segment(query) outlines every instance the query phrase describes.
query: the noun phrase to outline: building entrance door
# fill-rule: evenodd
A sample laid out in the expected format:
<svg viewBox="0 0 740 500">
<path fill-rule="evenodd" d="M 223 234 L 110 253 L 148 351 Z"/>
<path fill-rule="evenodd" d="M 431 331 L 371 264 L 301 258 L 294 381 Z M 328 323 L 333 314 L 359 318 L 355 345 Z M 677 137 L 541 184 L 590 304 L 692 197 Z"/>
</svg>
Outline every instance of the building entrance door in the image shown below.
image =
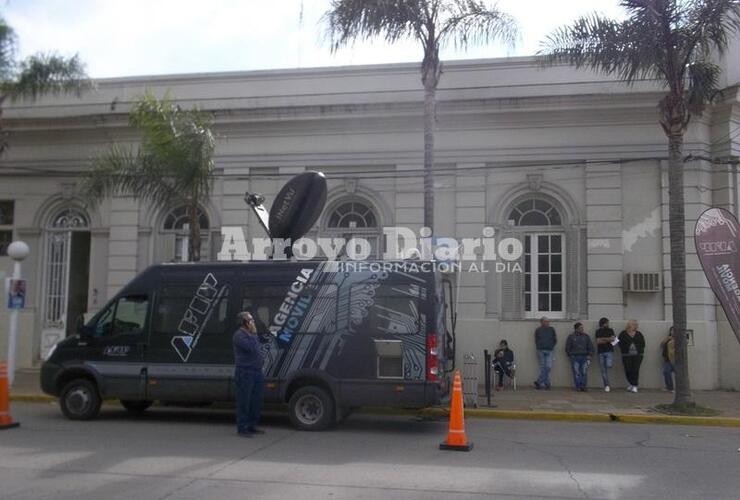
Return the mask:
<svg viewBox="0 0 740 500">
<path fill-rule="evenodd" d="M 51 220 L 45 232 L 44 286 L 43 291 L 43 319 L 41 337 L 41 353 L 42 358 L 54 344 L 66 336 L 75 333 L 78 319 L 87 311 L 89 280 L 90 252 L 90 236 L 88 219 L 80 210 L 66 208 L 57 213 Z"/>
</svg>

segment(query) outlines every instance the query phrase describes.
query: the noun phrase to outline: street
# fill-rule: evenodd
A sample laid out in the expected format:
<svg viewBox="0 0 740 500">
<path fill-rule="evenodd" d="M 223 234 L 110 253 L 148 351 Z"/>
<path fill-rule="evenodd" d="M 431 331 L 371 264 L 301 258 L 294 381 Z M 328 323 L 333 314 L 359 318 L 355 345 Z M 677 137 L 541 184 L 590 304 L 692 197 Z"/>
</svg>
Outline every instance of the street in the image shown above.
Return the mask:
<svg viewBox="0 0 740 500">
<path fill-rule="evenodd" d="M 293 431 L 285 415 L 267 415 L 263 423 L 267 434 L 249 439 L 236 437 L 230 411 L 156 408 L 141 417 L 132 417 L 114 405 L 104 406 L 101 418 L 90 422 L 71 422 L 62 417 L 57 406 L 49 403 L 16 403 L 12 412 L 22 427 L 0 433 L 0 498 L 5 499 L 220 499 L 347 498 L 372 499 L 561 498 L 669 498 L 673 500 L 700 498 L 736 498 L 740 485 L 740 429 L 729 428 L 467 419 L 468 436 L 475 446 L 471 453 L 445 452 L 436 449 L 446 433 L 446 422 L 424 421 L 408 416 L 355 415 L 328 432 L 312 433 Z"/>
</svg>

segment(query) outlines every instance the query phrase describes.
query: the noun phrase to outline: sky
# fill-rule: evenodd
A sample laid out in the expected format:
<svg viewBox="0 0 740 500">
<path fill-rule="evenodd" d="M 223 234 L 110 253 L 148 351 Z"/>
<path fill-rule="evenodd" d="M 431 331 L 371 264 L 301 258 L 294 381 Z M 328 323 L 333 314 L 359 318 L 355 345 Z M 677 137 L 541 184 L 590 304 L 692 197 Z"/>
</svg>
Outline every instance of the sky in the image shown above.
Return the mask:
<svg viewBox="0 0 740 500">
<path fill-rule="evenodd" d="M 414 41 L 398 43 L 391 47 L 379 41 L 357 43 L 332 54 L 325 38 L 321 17 L 330 4 L 327 0 L 0 0 L 0 11 L 18 35 L 20 58 L 38 52 L 54 51 L 68 56 L 79 53 L 91 77 L 100 78 L 126 76 L 314 67 L 420 61 L 422 48 Z M 540 41 L 555 29 L 582 15 L 596 11 L 616 18 L 621 13 L 616 0 L 498 0 L 497 6 L 517 19 L 521 34 L 518 44 L 513 48 L 496 43 L 483 47 L 473 47 L 464 52 L 448 47 L 441 54 L 442 60 L 533 55 L 538 50 Z"/>
</svg>

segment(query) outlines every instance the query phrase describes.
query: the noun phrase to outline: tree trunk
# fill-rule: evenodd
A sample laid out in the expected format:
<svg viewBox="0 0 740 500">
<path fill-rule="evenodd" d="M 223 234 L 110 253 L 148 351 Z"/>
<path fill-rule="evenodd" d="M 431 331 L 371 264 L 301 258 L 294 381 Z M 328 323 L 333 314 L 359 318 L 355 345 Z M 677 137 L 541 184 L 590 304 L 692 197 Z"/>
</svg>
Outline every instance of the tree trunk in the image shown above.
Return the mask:
<svg viewBox="0 0 740 500">
<path fill-rule="evenodd" d="M 670 241 L 670 262 L 672 309 L 672 314 L 674 330 L 675 362 L 675 390 L 674 405 L 692 403 L 689 378 L 686 330 L 687 323 L 686 288 L 686 260 L 684 184 L 683 133 L 675 133 L 668 134 L 669 146 L 669 219 Z"/>
<path fill-rule="evenodd" d="M 200 261 L 201 253 L 201 239 L 198 209 L 197 204 L 188 206 L 189 235 L 188 242 L 188 261 L 193 262 Z"/>
<path fill-rule="evenodd" d="M 2 122 L 3 104 L 6 98 L 6 95 L 0 95 L 0 156 L 4 152 L 7 146 L 7 133 L 3 129 Z"/>
<path fill-rule="evenodd" d="M 434 192 L 433 177 L 434 155 L 434 135 L 436 112 L 436 78 L 430 78 L 424 84 L 425 89 L 424 100 L 424 209 L 424 226 L 430 228 L 434 235 Z"/>
</svg>

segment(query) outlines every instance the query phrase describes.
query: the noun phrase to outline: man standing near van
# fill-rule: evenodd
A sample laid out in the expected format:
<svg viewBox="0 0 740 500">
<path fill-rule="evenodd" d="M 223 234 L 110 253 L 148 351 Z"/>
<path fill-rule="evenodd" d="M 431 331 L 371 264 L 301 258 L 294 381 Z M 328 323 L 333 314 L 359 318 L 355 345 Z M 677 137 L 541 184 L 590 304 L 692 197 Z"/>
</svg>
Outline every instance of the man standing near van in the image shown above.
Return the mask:
<svg viewBox="0 0 740 500">
<path fill-rule="evenodd" d="M 263 360 L 255 322 L 251 312 L 245 311 L 239 314 L 240 328 L 233 334 L 233 343 L 235 367 L 236 406 L 237 414 L 237 432 L 239 436 L 250 437 L 256 434 L 261 434 L 265 432 L 255 427 L 260 417 L 262 405 L 264 379 L 262 370 Z"/>
<path fill-rule="evenodd" d="M 553 352 L 554 348 L 557 343 L 557 336 L 554 328 L 550 326 L 549 319 L 543 316 L 540 320 L 540 325 L 535 331 L 534 335 L 539 364 L 540 371 L 538 379 L 534 383 L 536 389 L 543 389 L 550 390 L 551 386 L 550 381 L 550 374 L 553 364 Z"/>
</svg>

